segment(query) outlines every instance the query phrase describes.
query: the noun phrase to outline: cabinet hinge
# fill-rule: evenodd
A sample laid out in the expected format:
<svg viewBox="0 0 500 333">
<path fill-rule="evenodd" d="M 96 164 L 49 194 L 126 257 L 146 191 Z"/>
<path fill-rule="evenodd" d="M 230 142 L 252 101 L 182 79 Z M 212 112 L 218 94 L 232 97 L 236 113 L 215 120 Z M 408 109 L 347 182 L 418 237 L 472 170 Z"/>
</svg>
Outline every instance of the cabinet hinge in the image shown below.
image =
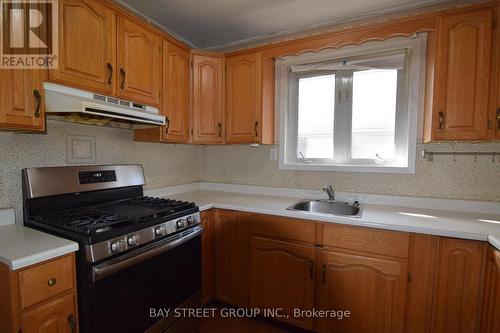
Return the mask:
<svg viewBox="0 0 500 333">
<path fill-rule="evenodd" d="M 408 272 L 408 276 L 407 277 L 408 283 L 410 283 L 412 279 L 411 272 Z"/>
<path fill-rule="evenodd" d="M 488 118 L 487 121 L 487 128 L 488 130 L 491 129 L 491 119 Z"/>
<path fill-rule="evenodd" d="M 191 59 L 190 63 L 190 67 L 193 68 L 193 62 Z"/>
<path fill-rule="evenodd" d="M 192 129 L 191 128 L 190 132 L 193 137 L 194 134 L 194 130 Z"/>
<path fill-rule="evenodd" d="M 493 19 L 492 24 L 492 29 L 495 30 L 497 25 L 497 20 L 495 19 Z"/>
</svg>

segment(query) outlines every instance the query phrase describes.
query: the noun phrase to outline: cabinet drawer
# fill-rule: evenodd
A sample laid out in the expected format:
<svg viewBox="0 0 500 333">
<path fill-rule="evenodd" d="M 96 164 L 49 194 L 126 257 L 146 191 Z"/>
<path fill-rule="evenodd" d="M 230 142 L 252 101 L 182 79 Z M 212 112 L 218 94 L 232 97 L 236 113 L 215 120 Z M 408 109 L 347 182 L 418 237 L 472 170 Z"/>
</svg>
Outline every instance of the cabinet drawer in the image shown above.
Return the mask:
<svg viewBox="0 0 500 333">
<path fill-rule="evenodd" d="M 324 246 L 329 246 L 364 252 L 372 254 L 383 255 L 400 258 L 408 258 L 410 235 L 402 232 L 395 232 L 365 228 L 349 227 L 331 224 L 324 224 Z"/>
<path fill-rule="evenodd" d="M 264 235 L 273 238 L 278 238 L 292 240 L 302 242 L 311 243 L 315 243 L 315 222 L 285 217 L 257 214 L 251 214 L 252 224 L 251 230 L 253 234 Z"/>
<path fill-rule="evenodd" d="M 74 287 L 73 276 L 73 256 L 66 256 L 19 272 L 19 279 L 21 306 L 24 309 L 54 296 Z"/>
</svg>

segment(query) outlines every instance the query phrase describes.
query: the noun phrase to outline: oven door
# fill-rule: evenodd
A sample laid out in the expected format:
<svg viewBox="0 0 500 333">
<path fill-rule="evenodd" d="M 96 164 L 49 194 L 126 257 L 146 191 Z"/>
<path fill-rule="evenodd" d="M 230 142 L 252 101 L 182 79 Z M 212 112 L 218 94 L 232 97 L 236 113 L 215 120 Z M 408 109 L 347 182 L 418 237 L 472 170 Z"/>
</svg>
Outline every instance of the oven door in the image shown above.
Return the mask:
<svg viewBox="0 0 500 333">
<path fill-rule="evenodd" d="M 198 226 L 181 233 L 99 265 L 92 268 L 93 292 L 93 306 L 94 332 L 99 333 L 120 332 L 141 333 L 149 330 L 154 331 L 164 331 L 167 327 L 172 325 L 181 319 L 173 316 L 173 310 L 177 307 L 192 306 L 199 306 L 200 301 L 201 275 L 201 234 L 204 229 Z M 165 317 L 165 310 L 170 310 L 169 316 Z M 197 319 L 185 319 L 195 322 Z"/>
</svg>

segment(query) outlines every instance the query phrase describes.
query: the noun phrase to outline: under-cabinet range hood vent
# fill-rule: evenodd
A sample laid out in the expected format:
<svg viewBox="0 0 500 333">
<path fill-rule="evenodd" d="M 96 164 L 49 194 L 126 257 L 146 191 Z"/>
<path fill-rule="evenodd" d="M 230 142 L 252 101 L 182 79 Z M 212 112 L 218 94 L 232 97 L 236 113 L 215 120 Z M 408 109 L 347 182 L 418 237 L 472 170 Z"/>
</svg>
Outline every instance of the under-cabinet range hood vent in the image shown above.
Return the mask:
<svg viewBox="0 0 500 333">
<path fill-rule="evenodd" d="M 165 117 L 161 115 L 157 108 L 120 99 L 51 83 L 44 82 L 44 86 L 46 111 L 48 115 L 62 116 L 64 120 L 86 124 L 103 126 L 107 126 L 111 123 L 121 123 L 150 125 L 165 125 Z"/>
</svg>

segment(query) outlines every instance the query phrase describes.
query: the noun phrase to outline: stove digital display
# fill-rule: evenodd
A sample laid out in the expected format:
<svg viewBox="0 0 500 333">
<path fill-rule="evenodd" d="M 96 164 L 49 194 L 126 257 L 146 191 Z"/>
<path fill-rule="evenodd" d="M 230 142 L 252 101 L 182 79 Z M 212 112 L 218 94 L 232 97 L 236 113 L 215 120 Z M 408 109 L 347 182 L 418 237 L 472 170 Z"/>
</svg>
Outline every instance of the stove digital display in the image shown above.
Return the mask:
<svg viewBox="0 0 500 333">
<path fill-rule="evenodd" d="M 78 173 L 79 181 L 80 184 L 90 184 L 97 183 L 112 182 L 116 181 L 116 174 L 114 170 L 104 170 L 100 171 L 94 171 L 80 172 Z"/>
</svg>

